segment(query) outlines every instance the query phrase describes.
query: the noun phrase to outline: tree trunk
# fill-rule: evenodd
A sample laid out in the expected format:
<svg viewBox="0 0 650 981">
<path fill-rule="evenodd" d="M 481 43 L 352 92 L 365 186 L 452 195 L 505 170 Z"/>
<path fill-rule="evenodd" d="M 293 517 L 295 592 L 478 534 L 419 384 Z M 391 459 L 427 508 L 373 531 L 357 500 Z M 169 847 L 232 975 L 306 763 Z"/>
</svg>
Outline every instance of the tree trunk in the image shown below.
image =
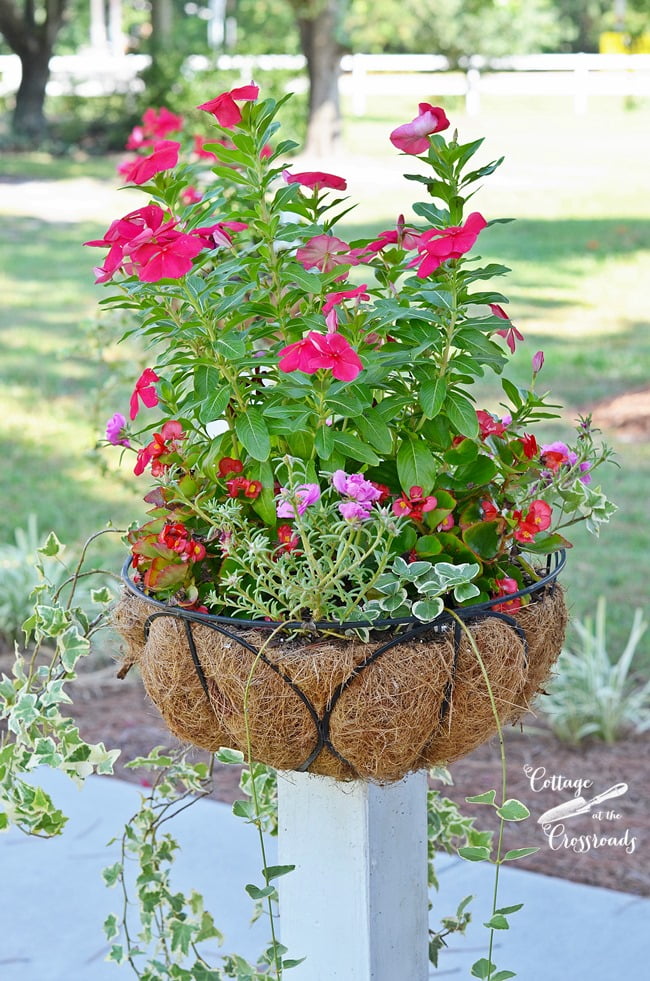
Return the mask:
<svg viewBox="0 0 650 981">
<path fill-rule="evenodd" d="M 312 156 L 323 157 L 335 153 L 340 143 L 341 126 L 338 84 L 342 48 L 336 35 L 340 4 L 340 0 L 312 0 L 312 4 L 292 0 L 296 14 L 302 49 L 306 58 L 309 83 L 309 110 L 307 136 L 305 151 Z"/>
<path fill-rule="evenodd" d="M 49 62 L 52 51 L 51 46 L 41 43 L 30 45 L 30 49 L 18 52 L 21 62 L 22 76 L 16 99 L 12 123 L 12 129 L 15 136 L 36 145 L 45 137 L 47 126 L 44 111 L 46 87 L 49 76 Z"/>
</svg>

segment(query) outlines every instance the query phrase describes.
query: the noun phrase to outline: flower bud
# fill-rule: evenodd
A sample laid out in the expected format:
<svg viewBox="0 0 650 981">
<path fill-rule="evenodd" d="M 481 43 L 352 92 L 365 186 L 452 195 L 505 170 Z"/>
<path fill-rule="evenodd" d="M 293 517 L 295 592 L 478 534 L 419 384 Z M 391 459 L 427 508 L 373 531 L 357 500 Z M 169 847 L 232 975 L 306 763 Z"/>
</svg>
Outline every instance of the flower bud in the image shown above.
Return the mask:
<svg viewBox="0 0 650 981">
<path fill-rule="evenodd" d="M 541 369 L 544 363 L 544 351 L 539 351 L 535 353 L 532 359 L 532 366 L 533 374 L 537 375 Z"/>
</svg>

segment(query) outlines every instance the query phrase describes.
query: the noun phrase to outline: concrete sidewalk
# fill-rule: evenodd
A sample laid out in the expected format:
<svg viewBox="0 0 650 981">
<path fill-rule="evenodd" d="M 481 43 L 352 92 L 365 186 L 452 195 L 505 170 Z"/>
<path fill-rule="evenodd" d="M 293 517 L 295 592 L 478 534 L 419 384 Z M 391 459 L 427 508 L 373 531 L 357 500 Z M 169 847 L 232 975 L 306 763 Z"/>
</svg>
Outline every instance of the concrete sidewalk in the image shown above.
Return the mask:
<svg viewBox="0 0 650 981">
<path fill-rule="evenodd" d="M 0 836 L 1 889 L 0 894 L 0 980 L 5 981 L 117 981 L 134 976 L 129 968 L 104 962 L 108 948 L 101 925 L 109 912 L 119 912 L 120 894 L 104 887 L 100 871 L 117 858 L 117 844 L 107 846 L 139 804 L 139 788 L 113 778 L 90 777 L 82 793 L 58 772 L 44 771 L 37 781 L 54 795 L 55 801 L 71 819 L 62 838 L 51 840 L 31 839 L 14 830 Z M 500 906 L 524 902 L 524 908 L 512 917 L 512 930 L 498 934 L 493 958 L 499 968 L 515 971 L 519 981 L 644 981 L 650 961 L 650 900 L 506 867 L 501 873 Z M 254 958 L 269 938 L 264 921 L 249 926 L 251 905 L 243 886 L 261 881 L 259 850 L 255 830 L 233 817 L 227 805 L 201 800 L 176 818 L 169 830 L 181 843 L 175 882 L 179 889 L 200 891 L 226 939 L 222 950 Z M 432 894 L 431 925 L 453 912 L 464 895 L 474 894 L 473 921 L 464 938 L 452 938 L 431 978 L 469 978 L 471 963 L 487 954 L 487 932 L 481 925 L 488 915 L 494 878 L 489 867 L 441 855 L 438 865 L 441 892 Z M 218 953 L 214 949 L 210 961 L 216 963 Z"/>
</svg>

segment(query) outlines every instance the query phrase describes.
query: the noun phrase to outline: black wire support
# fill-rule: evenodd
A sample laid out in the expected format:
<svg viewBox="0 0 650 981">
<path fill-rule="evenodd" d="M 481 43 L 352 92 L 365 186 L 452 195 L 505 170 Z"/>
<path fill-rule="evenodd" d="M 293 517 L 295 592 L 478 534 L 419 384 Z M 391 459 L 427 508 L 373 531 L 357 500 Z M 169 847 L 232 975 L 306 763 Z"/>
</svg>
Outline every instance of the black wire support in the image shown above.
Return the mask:
<svg viewBox="0 0 650 981">
<path fill-rule="evenodd" d="M 192 628 L 195 624 L 207 627 L 227 637 L 259 659 L 285 682 L 306 707 L 315 729 L 315 743 L 307 758 L 296 769 L 300 772 L 307 771 L 323 750 L 327 750 L 354 773 L 354 766 L 338 752 L 330 739 L 330 720 L 337 703 L 347 688 L 361 672 L 394 646 L 431 635 L 439 635 L 451 628 L 453 632 L 453 658 L 439 713 L 439 723 L 443 722 L 450 708 L 460 652 L 464 624 L 468 625 L 489 617 L 501 620 L 514 630 L 522 643 L 524 663 L 528 664 L 528 646 L 525 631 L 515 618 L 495 607 L 519 598 L 554 592 L 557 579 L 566 564 L 566 552 L 561 550 L 547 556 L 544 574 L 539 580 L 508 596 L 456 609 L 451 613 L 445 610 L 432 622 L 423 622 L 414 617 L 392 618 L 375 621 L 321 621 L 317 622 L 248 620 L 201 613 L 166 604 L 149 596 L 138 587 L 129 574 L 131 557 L 125 562 L 122 571 L 122 579 L 128 592 L 156 609 L 145 620 L 144 635 L 148 638 L 151 625 L 156 619 L 169 617 L 182 621 L 193 666 L 208 701 L 212 705 L 209 683 L 200 660 Z M 301 687 L 265 653 L 241 635 L 241 629 L 273 630 L 294 633 L 298 630 L 314 632 L 363 629 L 399 629 L 397 634 L 374 650 L 358 664 L 332 694 L 320 716 Z"/>
</svg>

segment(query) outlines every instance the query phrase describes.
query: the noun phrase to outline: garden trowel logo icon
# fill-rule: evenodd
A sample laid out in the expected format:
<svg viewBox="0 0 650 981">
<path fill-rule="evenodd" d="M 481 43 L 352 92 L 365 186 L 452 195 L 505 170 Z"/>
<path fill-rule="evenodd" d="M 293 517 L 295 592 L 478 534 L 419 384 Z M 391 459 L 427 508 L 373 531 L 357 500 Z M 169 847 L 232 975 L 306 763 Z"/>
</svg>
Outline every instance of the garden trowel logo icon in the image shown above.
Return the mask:
<svg viewBox="0 0 650 981">
<path fill-rule="evenodd" d="M 621 796 L 627 792 L 629 786 L 625 783 L 617 783 L 602 793 L 589 800 L 581 796 L 551 808 L 544 812 L 537 820 L 538 824 L 544 826 L 582 814 L 587 813 L 595 806 L 611 798 Z"/>
</svg>

